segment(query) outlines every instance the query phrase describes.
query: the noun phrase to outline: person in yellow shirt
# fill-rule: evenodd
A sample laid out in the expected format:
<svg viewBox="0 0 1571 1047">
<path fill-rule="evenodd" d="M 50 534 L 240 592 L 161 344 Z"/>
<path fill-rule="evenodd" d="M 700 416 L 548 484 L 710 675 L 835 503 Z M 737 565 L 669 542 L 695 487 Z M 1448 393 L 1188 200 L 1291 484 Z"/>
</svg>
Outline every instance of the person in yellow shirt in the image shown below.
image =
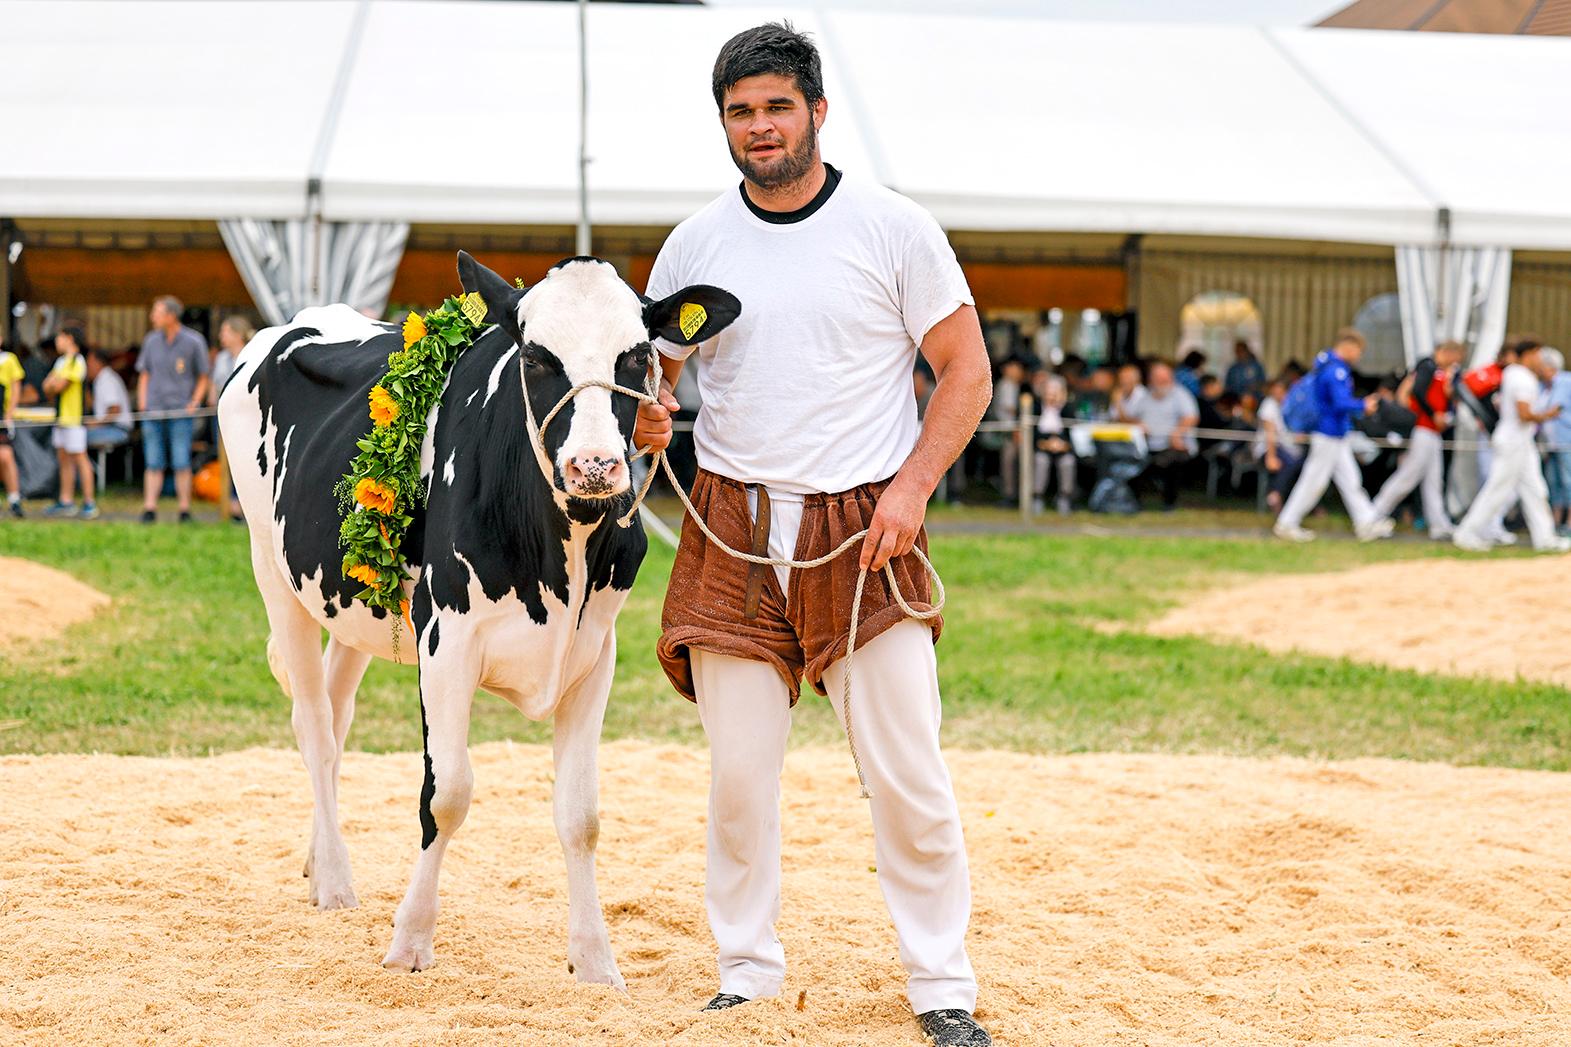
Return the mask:
<svg viewBox="0 0 1571 1047">
<path fill-rule="evenodd" d="M 80 324 L 68 323 L 61 328 L 55 339 L 58 359 L 44 383 L 45 394 L 57 396 L 56 424 L 53 431 L 53 442 L 59 463 L 60 493 L 58 501 L 44 512 L 46 516 L 77 516 L 78 511 L 73 501 L 75 482 L 79 480 L 84 498 L 79 514 L 82 519 L 94 519 L 100 514 L 94 500 L 93 475 L 87 453 L 86 430 L 83 424 L 83 392 L 87 370 L 85 355 L 86 333 Z"/>
<path fill-rule="evenodd" d="M 15 354 L 0 349 L 0 482 L 5 488 L 10 514 L 20 519 L 24 514 L 21 503 L 18 468 L 12 446 L 15 430 L 14 414 L 20 391 L 20 384 L 24 376 L 23 369 Z"/>
</svg>

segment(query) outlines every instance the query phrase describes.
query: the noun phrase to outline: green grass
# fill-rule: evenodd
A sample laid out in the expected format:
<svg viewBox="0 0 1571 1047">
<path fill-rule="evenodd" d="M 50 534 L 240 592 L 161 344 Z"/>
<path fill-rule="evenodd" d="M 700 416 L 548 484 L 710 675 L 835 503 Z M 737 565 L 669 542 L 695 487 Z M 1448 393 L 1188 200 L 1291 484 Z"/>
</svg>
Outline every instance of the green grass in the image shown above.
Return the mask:
<svg viewBox="0 0 1571 1047">
<path fill-rule="evenodd" d="M 1104 623 L 1137 623 L 1200 587 L 1259 572 L 1333 570 L 1381 560 L 1455 555 L 1424 542 L 1367 546 L 1331 541 L 1307 548 L 1261 541 L 1040 533 L 938 534 L 933 555 L 949 589 L 948 622 L 940 650 L 947 744 L 1045 751 L 1099 750 L 1299 754 L 1337 758 L 1371 755 L 1555 769 L 1571 767 L 1571 703 L 1561 687 L 1419 674 L 1315 657 L 1272 655 L 1247 647 L 1108 630 Z M 60 637 L 8 652 L 0 668 L 0 752 L 99 751 L 146 754 L 199 754 L 256 745 L 291 746 L 289 708 L 264 665 L 265 617 L 250 575 L 244 529 L 207 523 L 186 526 L 32 521 L 0 524 L 0 555 L 20 556 L 60 568 L 116 597 L 112 608 Z M 671 553 L 658 545 L 652 551 L 620 621 L 619 665 L 605 735 L 693 743 L 703 740 L 695 710 L 668 688 L 652 654 Z M 361 689 L 350 745 L 372 751 L 418 748 L 419 722 L 413 669 L 376 662 Z M 476 703 L 471 739 L 546 740 L 550 725 L 532 724 L 499 699 L 483 695 Z M 830 742 L 841 736 L 823 700 L 806 696 L 796 711 L 796 742 Z M 28 625 L 11 614 L 4 627 L 25 633 Z M 965 519 L 1009 519 L 967 512 Z"/>
</svg>

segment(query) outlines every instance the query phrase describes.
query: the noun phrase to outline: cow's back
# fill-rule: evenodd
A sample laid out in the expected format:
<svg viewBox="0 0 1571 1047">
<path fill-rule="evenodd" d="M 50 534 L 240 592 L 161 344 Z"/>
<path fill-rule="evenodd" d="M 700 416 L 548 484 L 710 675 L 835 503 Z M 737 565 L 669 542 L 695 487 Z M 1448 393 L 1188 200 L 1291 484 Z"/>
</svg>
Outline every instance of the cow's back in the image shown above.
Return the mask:
<svg viewBox="0 0 1571 1047">
<path fill-rule="evenodd" d="M 343 305 L 302 310 L 292 324 L 263 330 L 246 346 L 220 399 L 219 416 L 237 491 L 256 541 L 264 541 L 290 585 L 315 616 L 328 621 L 343 613 L 385 619 L 387 613 L 352 601 L 362 586 L 341 576 L 342 551 L 338 541 L 340 515 L 334 491 L 357 453 L 356 442 L 370 430 L 368 393 L 386 372 L 388 355 L 403 346 L 395 327 L 370 320 Z"/>
</svg>

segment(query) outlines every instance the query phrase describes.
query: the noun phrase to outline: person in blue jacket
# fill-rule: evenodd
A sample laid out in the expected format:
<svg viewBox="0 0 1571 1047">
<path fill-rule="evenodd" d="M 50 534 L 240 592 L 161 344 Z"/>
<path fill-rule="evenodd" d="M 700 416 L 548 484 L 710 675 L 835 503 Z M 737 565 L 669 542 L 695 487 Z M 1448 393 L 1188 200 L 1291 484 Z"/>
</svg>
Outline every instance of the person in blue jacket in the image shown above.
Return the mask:
<svg viewBox="0 0 1571 1047">
<path fill-rule="evenodd" d="M 1320 502 L 1329 484 L 1334 481 L 1361 541 L 1371 541 L 1390 536 L 1393 522 L 1380 516 L 1362 485 L 1362 476 L 1347 438 L 1352 420 L 1375 409 L 1374 397 L 1361 400 L 1353 394 L 1352 368 L 1362 356 L 1367 341 L 1356 328 L 1340 329 L 1332 348 L 1319 354 L 1309 377 L 1318 416 L 1304 467 L 1272 530 L 1278 537 L 1297 542 L 1313 541 L 1315 534 L 1302 527 L 1303 518 Z"/>
</svg>

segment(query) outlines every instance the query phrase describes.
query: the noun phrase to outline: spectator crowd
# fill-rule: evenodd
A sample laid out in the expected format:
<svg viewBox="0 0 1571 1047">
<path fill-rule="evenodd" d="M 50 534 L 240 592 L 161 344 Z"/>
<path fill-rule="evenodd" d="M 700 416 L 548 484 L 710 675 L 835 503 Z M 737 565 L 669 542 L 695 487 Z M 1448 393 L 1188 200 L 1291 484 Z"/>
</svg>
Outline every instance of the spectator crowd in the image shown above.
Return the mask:
<svg viewBox="0 0 1571 1047">
<path fill-rule="evenodd" d="M 1248 343 L 1236 343 L 1229 366 L 1215 374 L 1203 353 L 1093 367 L 1072 354 L 1050 367 L 1021 351 L 998 363 L 989 421 L 950 472 L 940 495 L 954 501 L 990 492 L 1010 504 L 1028 498 L 1034 511 L 1136 512 L 1143 496 L 1172 511 L 1184 490 L 1204 485 L 1208 495 L 1251 489 L 1276 516 L 1274 534 L 1299 543 L 1315 537 L 1303 524 L 1334 484 L 1361 540 L 1387 538 L 1404 516 L 1430 535 L 1478 551 L 1517 540 L 1508 525 L 1514 506 L 1536 549 L 1571 549 L 1571 382 L 1560 353 L 1533 336 L 1509 336 L 1492 363 L 1464 372 L 1465 346 L 1444 342 L 1408 374 L 1371 380 L 1358 374 L 1366 339 L 1348 327 L 1307 368 L 1293 361 L 1271 376 Z M 254 329 L 244 315 L 230 315 L 218 326 L 216 346 L 182 320 L 184 305 L 171 295 L 153 301 L 142 343 L 118 352 L 90 345 L 85 325 L 68 319 L 33 351 L 0 346 L 0 480 L 11 516 L 25 515 L 17 456 L 18 411 L 53 411 L 49 440 L 58 476 L 56 497 L 44 515 L 93 519 L 98 515 L 93 456 L 134 445 L 142 452 L 142 521 L 156 522 L 159 499 L 172 487 L 178 521 L 190 521 L 196 458 L 216 448 L 216 432 L 206 417 Z M 1477 442 L 1481 487 L 1471 500 L 1448 497 L 1446 479 L 1456 440 Z M 914 381 L 919 408 L 934 386 L 920 361 Z M 683 446 L 671 448 L 681 475 Z"/>
<path fill-rule="evenodd" d="M 1253 489 L 1275 515 L 1274 534 L 1294 542 L 1315 538 L 1303 524 L 1333 484 L 1362 541 L 1389 537 L 1403 517 L 1433 538 L 1478 551 L 1516 542 L 1508 523 L 1514 508 L 1537 549 L 1563 551 L 1571 545 L 1571 381 L 1561 354 L 1532 335 L 1508 336 L 1493 362 L 1464 372 L 1465 347 L 1452 341 L 1439 345 L 1408 374 L 1369 378 L 1357 372 L 1367 344 L 1359 330 L 1346 328 L 1306 367 L 1293 361 L 1271 376 L 1249 344 L 1235 344 L 1231 363 L 1219 374 L 1208 370 L 1206 355 L 1194 350 L 1173 361 L 1156 359 L 1093 368 L 1071 354 L 1054 368 L 1018 352 L 998 363 L 990 422 L 948 476 L 946 495 L 953 500 L 991 489 L 1007 504 L 1020 500 L 1019 484 L 1028 476 L 1033 511 L 1137 512 L 1142 496 L 1171 511 L 1183 490 L 1203 485 L 1209 494 Z M 1446 487 L 1454 449 L 1476 446 L 1481 487 L 1471 500 Z M 1021 410 L 1028 402 L 1031 415 L 1029 447 L 1020 438 Z M 1455 522 L 1447 504 L 1466 510 Z"/>
<path fill-rule="evenodd" d="M 217 433 L 208 418 L 237 355 L 255 331 L 246 317 L 236 314 L 221 322 L 217 346 L 181 320 L 186 308 L 175 296 L 161 296 L 150 305 L 150 329 L 139 345 L 118 351 L 90 345 L 85 324 L 69 318 L 33 349 L 10 345 L 0 347 L 0 477 L 11 516 L 24 517 L 23 485 L 25 469 L 19 466 L 20 416 L 50 418 L 49 436 L 58 482 L 56 498 L 42 513 L 47 517 L 97 518 L 94 457 L 123 447 L 129 452 L 137 435 L 143 464 L 143 523 L 155 523 L 169 474 L 179 522 L 190 522 L 195 452 L 214 453 Z"/>
</svg>

